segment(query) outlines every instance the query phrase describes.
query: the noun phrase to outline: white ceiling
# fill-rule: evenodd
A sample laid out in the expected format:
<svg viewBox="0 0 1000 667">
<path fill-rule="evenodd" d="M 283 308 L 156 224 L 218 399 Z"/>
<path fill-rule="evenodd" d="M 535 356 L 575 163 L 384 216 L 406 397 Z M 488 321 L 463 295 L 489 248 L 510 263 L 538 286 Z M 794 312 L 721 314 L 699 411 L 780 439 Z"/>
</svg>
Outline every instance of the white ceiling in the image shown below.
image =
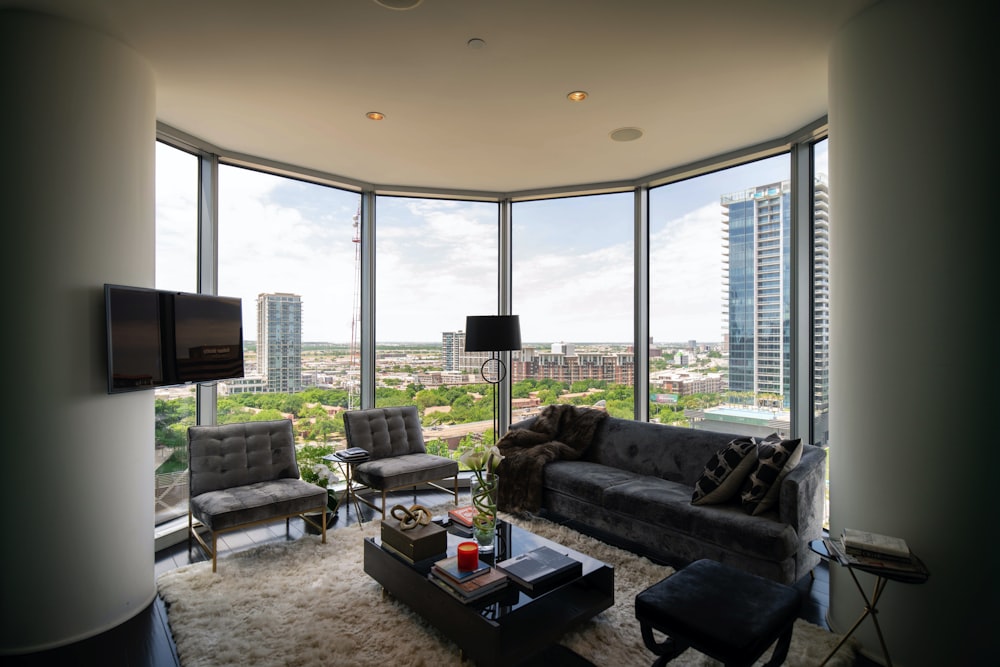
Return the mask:
<svg viewBox="0 0 1000 667">
<path fill-rule="evenodd" d="M 827 113 L 827 52 L 837 28 L 875 0 L 421 0 L 412 10 L 391 10 L 372 0 L 0 0 L 0 7 L 27 7 L 71 18 L 120 38 L 146 58 L 156 75 L 158 120 L 222 149 L 373 184 L 500 193 L 631 180 L 784 137 Z M 644 136 L 633 142 L 613 142 L 608 134 L 621 127 L 641 127 Z M 582 88 L 591 96 L 582 103 L 569 103 L 566 94 Z M 373 109 L 386 115 L 378 123 L 364 118 Z M 486 41 L 480 50 L 466 46 L 472 37 Z"/>
</svg>

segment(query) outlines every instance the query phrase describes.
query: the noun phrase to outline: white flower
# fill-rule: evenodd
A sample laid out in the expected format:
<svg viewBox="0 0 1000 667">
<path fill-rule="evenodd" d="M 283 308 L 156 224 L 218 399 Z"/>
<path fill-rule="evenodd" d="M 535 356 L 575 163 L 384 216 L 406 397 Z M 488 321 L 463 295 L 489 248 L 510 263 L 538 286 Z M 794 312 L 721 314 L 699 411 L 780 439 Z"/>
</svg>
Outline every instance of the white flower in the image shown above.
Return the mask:
<svg viewBox="0 0 1000 667">
<path fill-rule="evenodd" d="M 490 462 L 489 460 L 490 467 L 495 469 L 498 464 L 505 458 L 500 451 L 498 446 L 494 445 L 490 451 Z"/>
</svg>

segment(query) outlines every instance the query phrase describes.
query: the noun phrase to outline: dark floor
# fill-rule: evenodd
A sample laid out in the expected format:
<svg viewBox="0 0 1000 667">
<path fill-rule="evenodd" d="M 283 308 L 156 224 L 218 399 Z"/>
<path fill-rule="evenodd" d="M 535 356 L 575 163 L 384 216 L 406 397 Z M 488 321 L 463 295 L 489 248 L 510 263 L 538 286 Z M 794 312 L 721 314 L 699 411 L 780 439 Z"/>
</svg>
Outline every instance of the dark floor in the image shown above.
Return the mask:
<svg viewBox="0 0 1000 667">
<path fill-rule="evenodd" d="M 169 627 L 164 603 L 158 597 L 149 607 L 127 622 L 101 635 L 58 649 L 24 656 L 4 657 L 0 662 L 11 667 L 47 667 L 51 666 L 94 667 L 179 667 L 179 662 Z M 303 521 L 296 519 L 291 521 L 287 538 L 284 521 L 231 534 L 221 539 L 220 554 L 278 540 L 297 539 L 303 535 Z M 827 627 L 825 616 L 828 603 L 829 580 L 826 565 L 822 564 L 814 570 L 814 578 L 805 577 L 797 586 L 803 594 L 802 618 L 816 625 Z M 155 575 L 206 558 L 196 544 L 189 553 L 186 542 L 156 552 Z M 590 664 L 555 651 L 523 667 L 583 667 Z M 355 508 L 341 507 L 331 528 L 357 523 L 357 514 Z M 429 505 L 450 500 L 450 495 L 428 493 L 420 494 L 420 502 Z M 860 656 L 854 667 L 875 667 L 876 663 Z M 366 520 L 371 519 L 374 512 L 363 506 Z M 398 500 L 406 503 L 407 497 Z"/>
</svg>

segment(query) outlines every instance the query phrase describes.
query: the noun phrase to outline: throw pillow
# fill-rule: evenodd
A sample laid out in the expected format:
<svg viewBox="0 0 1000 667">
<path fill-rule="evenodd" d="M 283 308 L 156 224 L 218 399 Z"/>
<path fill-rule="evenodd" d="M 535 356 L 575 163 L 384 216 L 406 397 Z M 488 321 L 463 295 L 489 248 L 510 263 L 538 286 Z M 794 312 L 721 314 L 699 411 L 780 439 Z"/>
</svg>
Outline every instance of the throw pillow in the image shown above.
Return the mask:
<svg viewBox="0 0 1000 667">
<path fill-rule="evenodd" d="M 730 442 L 728 446 L 715 453 L 709 460 L 702 475 L 696 483 L 690 504 L 697 505 L 717 504 L 727 502 L 738 493 L 744 480 L 757 462 L 757 443 L 751 438 L 737 438 Z"/>
<path fill-rule="evenodd" d="M 757 442 L 757 466 L 744 481 L 741 493 L 741 501 L 745 510 L 752 515 L 759 515 L 774 506 L 778 500 L 781 482 L 788 473 L 800 461 L 802 452 L 801 439 L 783 440 L 776 433 Z"/>
</svg>

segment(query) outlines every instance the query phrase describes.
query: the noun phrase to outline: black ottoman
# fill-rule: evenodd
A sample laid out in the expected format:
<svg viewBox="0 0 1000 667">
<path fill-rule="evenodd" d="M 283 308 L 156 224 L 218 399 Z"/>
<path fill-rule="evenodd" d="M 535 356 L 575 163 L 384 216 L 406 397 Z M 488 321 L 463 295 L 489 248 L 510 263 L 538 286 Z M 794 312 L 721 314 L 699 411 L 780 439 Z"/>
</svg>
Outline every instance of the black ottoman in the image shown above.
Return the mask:
<svg viewBox="0 0 1000 667">
<path fill-rule="evenodd" d="M 781 665 L 787 655 L 794 623 L 800 611 L 800 594 L 795 588 L 706 559 L 697 561 L 648 588 L 636 596 L 635 607 L 645 645 L 659 657 L 652 665 L 660 667 L 691 647 L 731 667 L 751 666 L 774 642 L 779 641 L 767 666 Z M 658 644 L 653 635 L 654 629 L 668 636 Z"/>
</svg>

